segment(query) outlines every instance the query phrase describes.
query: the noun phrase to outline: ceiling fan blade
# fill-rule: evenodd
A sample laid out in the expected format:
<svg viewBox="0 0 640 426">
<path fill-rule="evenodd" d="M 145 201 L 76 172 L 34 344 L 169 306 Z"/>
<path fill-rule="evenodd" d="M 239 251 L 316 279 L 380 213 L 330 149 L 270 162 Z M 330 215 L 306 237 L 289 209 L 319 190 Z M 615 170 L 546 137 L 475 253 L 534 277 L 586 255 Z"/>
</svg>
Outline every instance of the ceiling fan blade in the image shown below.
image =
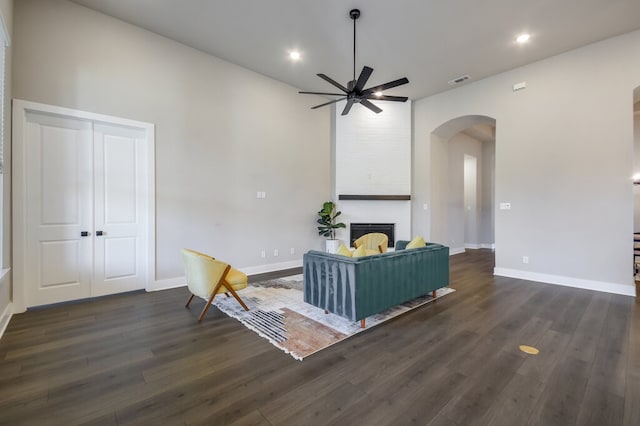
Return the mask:
<svg viewBox="0 0 640 426">
<path fill-rule="evenodd" d="M 367 99 L 369 99 L 387 101 L 406 102 L 408 99 L 408 97 L 396 96 L 389 96 L 387 95 L 377 96 L 373 94 L 369 94 L 371 95 L 366 95 L 362 98 Z"/>
<path fill-rule="evenodd" d="M 372 103 L 365 99 L 361 99 L 360 104 L 368 108 L 374 112 L 377 113 L 383 112 L 381 111 L 383 110 Z"/>
<path fill-rule="evenodd" d="M 395 87 L 409 83 L 409 81 L 406 77 L 404 78 L 403 78 L 386 83 L 379 86 L 373 87 L 362 91 L 362 95 L 366 95 L 380 91 L 382 91 Z"/>
<path fill-rule="evenodd" d="M 315 109 L 328 105 L 338 102 L 342 100 L 346 99 L 346 97 L 341 97 L 343 98 L 336 99 L 322 104 L 311 107 L 311 109 Z"/>
<path fill-rule="evenodd" d="M 336 96 L 344 96 L 344 94 L 332 93 L 318 92 L 302 91 L 297 92 L 300 94 L 312 94 L 317 95 Z"/>
<path fill-rule="evenodd" d="M 347 93 L 349 92 L 348 89 L 343 86 L 339 83 L 335 81 L 329 77 L 324 74 L 321 73 L 316 75 L 330 83 L 344 92 Z"/>
<path fill-rule="evenodd" d="M 373 71 L 373 69 L 367 66 L 364 66 L 359 76 L 354 89 L 357 92 L 361 92 L 364 87 L 366 83 Z"/>
<path fill-rule="evenodd" d="M 350 110 L 354 103 L 354 101 L 355 100 L 351 99 L 349 100 L 348 100 L 342 113 L 343 116 L 348 114 Z"/>
</svg>

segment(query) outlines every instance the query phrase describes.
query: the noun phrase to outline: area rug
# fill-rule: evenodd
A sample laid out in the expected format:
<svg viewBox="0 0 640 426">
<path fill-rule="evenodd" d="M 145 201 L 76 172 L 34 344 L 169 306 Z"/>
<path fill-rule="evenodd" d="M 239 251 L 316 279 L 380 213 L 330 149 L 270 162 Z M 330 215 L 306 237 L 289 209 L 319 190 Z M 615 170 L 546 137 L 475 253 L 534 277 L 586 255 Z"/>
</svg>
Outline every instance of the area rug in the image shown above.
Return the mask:
<svg viewBox="0 0 640 426">
<path fill-rule="evenodd" d="M 359 322 L 354 322 L 331 313 L 327 314 L 321 309 L 304 302 L 302 289 L 303 277 L 301 274 L 293 276 L 253 283 L 238 293 L 250 310 L 246 312 L 233 297 L 216 297 L 213 304 L 223 312 L 239 321 L 253 331 L 296 359 L 300 360 L 356 334 L 376 326 L 390 319 L 435 300 L 429 295 L 423 296 L 366 318 L 366 328 L 362 329 Z M 436 293 L 439 298 L 455 291 L 448 287 L 439 289 Z"/>
</svg>

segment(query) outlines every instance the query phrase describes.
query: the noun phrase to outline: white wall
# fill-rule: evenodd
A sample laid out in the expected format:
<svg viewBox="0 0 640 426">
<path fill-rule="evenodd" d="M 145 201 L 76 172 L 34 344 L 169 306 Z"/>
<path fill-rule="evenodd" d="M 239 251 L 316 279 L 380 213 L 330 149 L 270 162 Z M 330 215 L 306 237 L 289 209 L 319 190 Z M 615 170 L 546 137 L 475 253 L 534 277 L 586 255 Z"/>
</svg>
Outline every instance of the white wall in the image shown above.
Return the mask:
<svg viewBox="0 0 640 426">
<path fill-rule="evenodd" d="M 443 186 L 447 186 L 447 206 L 441 206 L 447 209 L 447 219 L 448 233 L 442 242 L 450 246 L 450 253 L 461 253 L 467 248 L 475 249 L 492 247 L 493 241 L 493 211 L 492 207 L 493 183 L 493 147 L 496 145 L 492 142 L 478 140 L 464 132 L 458 132 L 443 145 L 447 152 L 447 175 L 441 178 Z M 476 171 L 473 177 L 467 176 L 466 167 L 468 155 L 476 159 Z M 475 186 L 475 195 L 471 196 L 468 186 Z M 439 206 L 432 202 L 432 212 Z"/>
<path fill-rule="evenodd" d="M 479 214 L 478 205 L 479 184 L 478 161 L 477 157 L 465 154 L 464 157 L 464 248 L 479 248 L 478 231 Z"/>
<path fill-rule="evenodd" d="M 482 171 L 482 143 L 475 139 L 463 133 L 458 133 L 447 143 L 448 153 L 448 239 L 447 244 L 450 248 L 451 253 L 463 252 L 466 244 L 479 244 L 477 237 L 477 210 L 474 211 L 475 220 L 469 220 L 468 204 L 466 187 L 469 183 L 466 178 L 465 169 L 465 156 L 473 156 L 476 160 L 477 171 Z M 474 181 L 474 185 L 479 183 L 477 172 Z M 478 184 L 475 189 L 478 193 L 481 188 Z M 482 195 L 478 194 L 477 199 L 481 199 Z"/>
<path fill-rule="evenodd" d="M 635 295 L 632 273 L 631 234 L 633 230 L 632 164 L 633 144 L 633 117 L 630 113 L 634 89 L 640 81 L 640 30 L 560 55 L 415 102 L 414 107 L 414 213 L 435 194 L 430 193 L 430 177 L 432 166 L 442 160 L 440 142 L 430 134 L 442 124 L 462 115 L 481 115 L 496 118 L 495 203 L 511 202 L 512 210 L 495 210 L 496 274 L 505 275 Z M 428 233 L 430 222 L 414 214 L 413 232 Z M 527 90 L 512 92 L 512 84 L 527 81 Z M 522 264 L 522 256 L 529 256 L 530 264 Z"/>
<path fill-rule="evenodd" d="M 330 174 L 330 109 L 310 110 L 314 100 L 297 94 L 296 89 L 149 32 L 64 0 L 22 0 L 15 4 L 14 97 L 154 123 L 156 127 L 156 179 L 157 279 L 162 280 L 184 275 L 179 248 L 188 247 L 209 253 L 249 272 L 274 269 L 300 264 L 303 251 L 323 246 L 315 230 L 316 213 L 322 201 L 331 197 Z M 266 199 L 256 199 L 257 191 L 266 191 Z M 260 250 L 268 252 L 265 260 L 260 257 Z M 277 247 L 280 256 L 272 256 Z"/>
<path fill-rule="evenodd" d="M 2 210 L 2 221 L 0 233 L 2 248 L 1 247 L 2 262 L 1 269 L 9 268 L 11 264 L 11 163 L 11 109 L 12 87 L 12 45 L 5 50 L 5 70 L 4 97 L 1 101 L 4 106 L 4 132 L 3 137 L 4 141 L 3 154 L 4 161 L 3 168 L 3 173 L 0 177 L 2 185 L 2 198 L 0 206 Z M 11 276 L 9 271 L 0 281 L 0 337 L 11 316 Z M 13 38 L 13 0 L 0 0 L 0 16 L 4 23 L 11 43 Z"/>
<path fill-rule="evenodd" d="M 479 223 L 478 236 L 481 248 L 493 248 L 495 241 L 494 225 L 495 211 L 495 204 L 494 200 L 495 190 L 495 141 L 489 142 L 484 141 L 482 145 L 482 169 L 480 175 L 480 180 L 479 191 L 482 195 L 479 201 Z"/>
<path fill-rule="evenodd" d="M 634 176 L 640 174 L 640 111 L 634 112 L 634 163 L 633 174 Z M 633 193 L 634 195 L 634 232 L 640 232 L 640 185 L 634 185 Z"/>
<path fill-rule="evenodd" d="M 336 237 L 346 242 L 349 242 L 349 223 L 395 223 L 395 239 L 411 239 L 411 201 L 365 200 L 338 200 L 338 195 L 411 195 L 411 102 L 400 103 L 392 102 L 377 102 L 383 111 L 377 114 L 359 105 L 354 105 L 347 116 L 341 116 L 346 101 L 337 104 L 334 109 L 335 135 L 335 193 L 334 198 L 342 214 L 341 220 L 348 225 L 346 229 L 338 231 Z"/>
</svg>

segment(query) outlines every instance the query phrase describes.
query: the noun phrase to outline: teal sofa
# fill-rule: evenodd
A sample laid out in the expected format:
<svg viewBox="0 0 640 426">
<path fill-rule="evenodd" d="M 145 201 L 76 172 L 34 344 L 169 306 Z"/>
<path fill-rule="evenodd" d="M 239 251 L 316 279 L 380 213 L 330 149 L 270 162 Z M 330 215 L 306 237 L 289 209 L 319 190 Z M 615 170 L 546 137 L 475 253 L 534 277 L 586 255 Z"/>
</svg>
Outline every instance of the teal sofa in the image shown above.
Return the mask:
<svg viewBox="0 0 640 426">
<path fill-rule="evenodd" d="M 304 301 L 312 305 L 353 321 L 360 320 L 363 327 L 365 318 L 389 308 L 435 291 L 449 285 L 449 248 L 439 244 L 430 243 L 425 247 L 404 250 L 407 241 L 398 241 L 396 251 L 362 257 L 354 258 L 317 251 L 309 251 L 303 255 Z"/>
</svg>

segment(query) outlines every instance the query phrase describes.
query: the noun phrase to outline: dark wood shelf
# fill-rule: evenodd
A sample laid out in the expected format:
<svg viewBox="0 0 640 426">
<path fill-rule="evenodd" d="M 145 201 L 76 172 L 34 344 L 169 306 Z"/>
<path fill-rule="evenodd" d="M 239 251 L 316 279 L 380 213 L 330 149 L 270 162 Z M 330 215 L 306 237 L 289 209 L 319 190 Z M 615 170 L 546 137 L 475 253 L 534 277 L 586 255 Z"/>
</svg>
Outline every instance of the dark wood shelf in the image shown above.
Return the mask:
<svg viewBox="0 0 640 426">
<path fill-rule="evenodd" d="M 374 200 L 381 201 L 379 200 L 400 201 L 404 201 L 411 200 L 411 195 L 363 195 L 339 194 L 339 200 Z"/>
</svg>

